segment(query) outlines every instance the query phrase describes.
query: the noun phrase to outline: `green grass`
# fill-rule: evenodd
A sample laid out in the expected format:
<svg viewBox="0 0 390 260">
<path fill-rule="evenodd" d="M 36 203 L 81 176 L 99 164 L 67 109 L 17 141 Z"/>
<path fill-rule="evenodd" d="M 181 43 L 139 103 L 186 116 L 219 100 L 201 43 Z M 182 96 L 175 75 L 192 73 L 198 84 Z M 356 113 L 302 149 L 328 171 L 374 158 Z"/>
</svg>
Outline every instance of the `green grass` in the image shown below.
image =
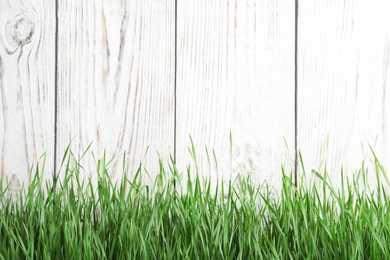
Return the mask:
<svg viewBox="0 0 390 260">
<path fill-rule="evenodd" d="M 390 210 L 389 196 L 386 191 L 389 186 L 383 184 L 384 170 L 375 157 L 375 172 L 369 173 L 363 164 L 350 181 L 343 177 L 342 189 L 334 189 L 326 172 L 320 173 L 313 171 L 311 177 L 316 179 L 316 186 L 305 183 L 308 176 L 301 176 L 298 188 L 293 182 L 293 176 L 282 171 L 282 189 L 276 198 L 268 192 L 267 185 L 255 186 L 248 177 L 231 181 L 228 186 L 219 185 L 212 193 L 209 181 L 204 182 L 198 177 L 186 183 L 186 194 L 179 193 L 182 177 L 171 160 L 168 171 L 160 164 L 160 170 L 153 187 L 143 186 L 140 182 L 141 169 L 131 181 L 125 178 L 117 185 L 111 183 L 105 160 L 98 161 L 97 166 L 98 181 L 97 186 L 79 177 L 81 166 L 68 149 L 62 161 L 61 181 L 42 184 L 43 168 L 36 168 L 32 175 L 32 183 L 16 204 L 9 199 L 5 188 L 0 194 L 0 259 L 220 259 L 386 259 L 390 254 Z M 378 184 L 374 191 L 367 187 L 367 174 L 376 174 Z"/>
</svg>

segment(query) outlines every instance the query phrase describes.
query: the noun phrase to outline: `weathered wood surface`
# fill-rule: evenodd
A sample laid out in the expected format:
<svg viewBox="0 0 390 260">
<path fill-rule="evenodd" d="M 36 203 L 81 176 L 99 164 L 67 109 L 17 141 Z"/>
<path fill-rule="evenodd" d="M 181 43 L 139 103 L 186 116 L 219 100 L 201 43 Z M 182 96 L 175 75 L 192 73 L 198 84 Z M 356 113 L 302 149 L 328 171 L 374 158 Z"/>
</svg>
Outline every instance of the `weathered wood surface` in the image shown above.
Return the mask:
<svg viewBox="0 0 390 260">
<path fill-rule="evenodd" d="M 114 181 L 121 178 L 123 152 L 127 158 L 125 169 L 131 179 L 149 145 L 149 152 L 144 162 L 152 180 L 158 170 L 156 149 L 165 160 L 176 149 L 176 160 L 185 177 L 185 169 L 191 160 L 187 149 L 191 135 L 195 143 L 200 175 L 226 180 L 247 169 L 258 184 L 267 179 L 274 187 L 280 186 L 281 163 L 286 163 L 287 172 L 294 169 L 294 80 L 295 6 L 293 1 L 220 0 L 216 1 L 193 0 L 177 1 L 177 75 L 175 92 L 175 1 L 137 0 L 58 1 L 58 29 L 56 24 L 55 2 L 46 0 L 0 0 L 0 139 L 1 179 L 9 178 L 16 186 L 28 183 L 29 168 L 46 150 L 47 158 L 46 178 L 51 179 L 54 149 L 57 151 L 57 167 L 67 145 L 73 139 L 73 152 L 79 157 L 90 143 L 97 159 L 101 158 L 105 148 L 108 160 L 115 157 L 109 168 Z M 370 158 L 368 143 L 372 145 L 386 167 L 390 167 L 389 123 L 390 119 L 389 61 L 390 39 L 390 2 L 382 0 L 373 3 L 361 0 L 335 1 L 316 1 L 300 0 L 299 5 L 298 44 L 298 147 L 302 152 L 306 170 L 323 168 L 322 160 L 326 160 L 331 179 L 337 182 L 341 166 L 350 172 L 360 166 L 362 158 Z M 96 167 L 89 153 L 82 163 L 87 177 L 95 174 Z M 58 61 L 55 65 L 55 34 L 57 28 L 58 32 Z M 55 106 L 57 106 L 57 144 L 54 144 Z M 55 104 L 55 68 L 58 72 L 57 100 Z M 213 147 L 218 161 L 218 170 L 213 161 Z M 233 138 L 232 154 L 230 154 L 230 130 Z M 209 148 L 210 168 L 205 150 L 205 145 Z"/>
<path fill-rule="evenodd" d="M 158 170 L 158 158 L 156 149 L 165 160 L 173 149 L 174 109 L 174 1 L 140 0 L 103 0 L 93 1 L 59 0 L 58 102 L 58 137 L 57 152 L 62 153 L 73 137 L 73 151 L 80 156 L 92 141 L 91 150 L 97 159 L 102 158 L 105 149 L 108 159 L 115 158 L 109 168 L 111 176 L 114 181 L 120 180 L 122 175 L 122 159 L 125 151 L 127 161 L 125 168 L 129 178 L 133 177 L 149 145 L 149 152 L 144 162 L 152 179 Z M 89 152 L 82 163 L 87 176 L 96 176 L 96 167 Z M 148 177 L 143 179 L 148 184 Z"/>
<path fill-rule="evenodd" d="M 190 144 L 189 134 L 194 139 L 200 176 L 211 176 L 214 183 L 217 178 L 227 180 L 231 177 L 235 178 L 237 173 L 246 170 L 250 171 L 255 182 L 260 183 L 266 179 L 272 186 L 280 186 L 281 163 L 285 162 L 288 169 L 293 170 L 294 153 L 294 1 L 207 1 L 190 0 L 178 2 L 177 55 L 177 160 L 181 169 L 191 161 L 187 148 Z M 212 148 L 214 148 L 218 159 L 218 171 L 213 162 Z M 232 154 L 229 147 L 229 136 L 231 129 L 233 139 Z M 211 166 L 209 169 L 205 146 L 209 148 Z M 195 166 L 191 164 L 193 174 Z M 288 150 L 285 143 L 284 137 L 288 146 Z"/>
<path fill-rule="evenodd" d="M 51 179 L 53 171 L 54 140 L 55 68 L 55 10 L 54 1 L 44 0 L 0 0 L 0 134 L 0 164 L 1 178 L 5 183 L 7 179 L 12 183 L 11 191 L 17 191 L 22 186 L 28 187 L 30 167 L 39 161 L 40 155 L 47 154 L 45 179 Z"/>
<path fill-rule="evenodd" d="M 390 167 L 390 133 L 389 129 L 390 117 L 390 77 L 389 61 L 390 39 L 390 1 L 374 1 L 352 0 L 350 1 L 300 1 L 299 15 L 298 56 L 299 85 L 298 112 L 298 138 L 299 148 L 302 152 L 306 170 L 324 168 L 322 160 L 326 160 L 329 173 L 332 179 L 337 185 L 342 165 L 351 175 L 353 169 L 358 169 L 361 165 L 362 159 L 372 158 L 368 144 L 373 146 L 378 156 L 386 166 Z M 370 180 L 375 180 L 372 170 Z M 327 135 L 329 141 L 326 149 Z"/>
</svg>

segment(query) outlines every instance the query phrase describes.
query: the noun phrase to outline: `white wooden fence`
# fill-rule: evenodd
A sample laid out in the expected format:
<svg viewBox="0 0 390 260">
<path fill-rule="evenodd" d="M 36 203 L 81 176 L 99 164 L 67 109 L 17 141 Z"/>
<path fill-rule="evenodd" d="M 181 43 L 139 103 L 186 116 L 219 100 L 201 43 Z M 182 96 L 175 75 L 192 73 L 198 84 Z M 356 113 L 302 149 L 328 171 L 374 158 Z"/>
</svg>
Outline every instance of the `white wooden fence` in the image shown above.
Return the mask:
<svg viewBox="0 0 390 260">
<path fill-rule="evenodd" d="M 342 164 L 348 170 L 356 169 L 369 154 L 368 144 L 372 145 L 385 166 L 390 166 L 390 71 L 389 67 L 390 33 L 390 0 L 298 0 L 127 0 L 0 0 L 0 137 L 1 179 L 13 177 L 22 183 L 28 182 L 28 169 L 45 151 L 47 156 L 46 178 L 51 179 L 66 147 L 73 137 L 72 148 L 75 153 L 82 153 L 91 141 L 96 158 L 101 157 L 105 148 L 108 156 L 117 158 L 111 166 L 113 179 L 119 179 L 122 166 L 122 155 L 126 150 L 127 160 L 126 168 L 130 177 L 149 147 L 144 163 L 152 177 L 158 169 L 156 149 L 166 162 L 170 153 L 175 156 L 180 169 L 184 170 L 190 159 L 187 149 L 191 135 L 195 143 L 201 175 L 210 173 L 214 176 L 229 176 L 244 164 L 258 182 L 266 179 L 275 185 L 279 184 L 281 163 L 285 163 L 286 169 L 294 171 L 296 152 L 301 150 L 306 169 L 319 168 L 322 159 L 326 159 L 330 175 L 337 179 Z M 205 146 L 216 151 L 219 168 L 208 168 Z M 94 171 L 94 161 L 89 156 L 84 165 L 88 174 Z M 230 157 L 229 131 L 233 136 L 232 164 Z"/>
</svg>

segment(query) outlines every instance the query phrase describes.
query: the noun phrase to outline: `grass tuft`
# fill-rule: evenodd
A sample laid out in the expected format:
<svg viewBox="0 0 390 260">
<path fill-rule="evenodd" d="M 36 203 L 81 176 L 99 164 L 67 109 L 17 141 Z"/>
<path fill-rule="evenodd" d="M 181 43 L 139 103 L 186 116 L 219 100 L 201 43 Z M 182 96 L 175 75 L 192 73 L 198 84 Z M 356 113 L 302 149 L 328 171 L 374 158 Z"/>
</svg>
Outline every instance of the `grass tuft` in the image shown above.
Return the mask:
<svg viewBox="0 0 390 260">
<path fill-rule="evenodd" d="M 190 179 L 190 168 L 187 169 L 186 193 L 181 192 L 181 174 L 171 158 L 168 171 L 164 168 L 163 163 L 159 161 L 160 170 L 152 187 L 142 185 L 140 168 L 131 180 L 124 177 L 121 183 L 112 184 L 105 158 L 97 161 L 97 185 L 78 176 L 82 167 L 68 147 L 62 160 L 61 171 L 53 183 L 42 183 L 44 168 L 36 167 L 31 174 L 31 183 L 18 200 L 10 200 L 7 194 L 7 186 L 0 194 L 0 259 L 30 259 L 37 258 L 50 259 L 248 259 L 385 259 L 390 253 L 390 244 L 386 242 L 390 236 L 390 206 L 388 192 L 388 180 L 384 169 L 375 156 L 375 175 L 378 181 L 374 191 L 367 186 L 368 172 L 364 164 L 351 181 L 342 176 L 343 184 L 341 190 L 335 189 L 326 172 L 311 171 L 312 176 L 320 185 L 310 185 L 305 182 L 307 171 L 299 179 L 299 185 L 295 186 L 292 175 L 282 170 L 282 188 L 278 197 L 273 197 L 266 183 L 260 186 L 253 184 L 249 176 L 231 180 L 227 186 L 220 182 L 212 194 L 209 180 L 202 182 L 198 174 L 194 180 Z M 188 151 L 196 158 L 195 150 L 192 146 Z M 385 185 L 381 180 L 386 179 Z"/>
</svg>

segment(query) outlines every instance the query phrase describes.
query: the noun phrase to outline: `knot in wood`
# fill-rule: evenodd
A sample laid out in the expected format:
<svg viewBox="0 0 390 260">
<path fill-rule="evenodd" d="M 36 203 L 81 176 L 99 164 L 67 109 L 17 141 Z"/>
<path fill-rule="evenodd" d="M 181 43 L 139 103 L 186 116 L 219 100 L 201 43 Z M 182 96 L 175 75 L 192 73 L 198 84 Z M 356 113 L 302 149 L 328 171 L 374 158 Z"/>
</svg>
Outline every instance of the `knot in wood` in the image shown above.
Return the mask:
<svg viewBox="0 0 390 260">
<path fill-rule="evenodd" d="M 35 25 L 31 18 L 26 15 L 27 14 L 21 13 L 14 17 L 9 20 L 6 27 L 7 38 L 10 44 L 14 45 L 15 46 L 20 46 L 30 42 L 35 30 Z"/>
</svg>

